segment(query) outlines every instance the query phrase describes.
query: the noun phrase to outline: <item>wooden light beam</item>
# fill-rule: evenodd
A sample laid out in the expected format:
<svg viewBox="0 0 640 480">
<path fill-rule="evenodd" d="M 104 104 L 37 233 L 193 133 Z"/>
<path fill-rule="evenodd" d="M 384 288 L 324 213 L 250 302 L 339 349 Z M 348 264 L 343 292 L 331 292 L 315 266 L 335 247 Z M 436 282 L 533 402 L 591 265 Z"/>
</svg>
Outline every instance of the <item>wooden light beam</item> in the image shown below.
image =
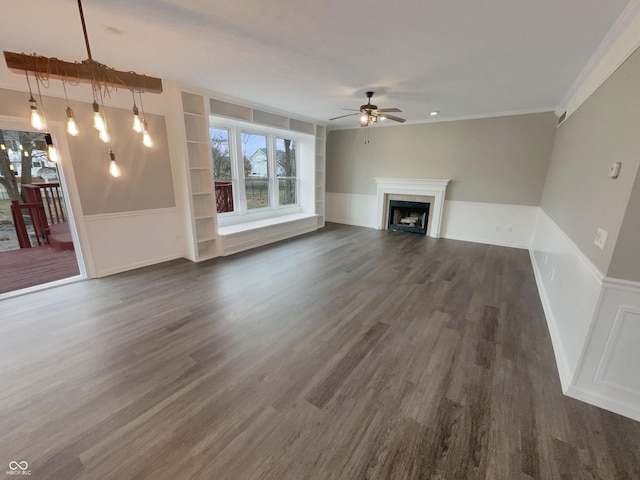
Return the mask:
<svg viewBox="0 0 640 480">
<path fill-rule="evenodd" d="M 131 72 L 117 71 L 90 58 L 81 62 L 69 62 L 49 57 L 4 51 L 4 55 L 7 66 L 16 73 L 21 73 L 25 71 L 41 74 L 48 78 L 53 78 L 105 85 L 116 89 L 121 88 L 137 91 L 160 94 L 163 90 L 161 79 Z"/>
</svg>

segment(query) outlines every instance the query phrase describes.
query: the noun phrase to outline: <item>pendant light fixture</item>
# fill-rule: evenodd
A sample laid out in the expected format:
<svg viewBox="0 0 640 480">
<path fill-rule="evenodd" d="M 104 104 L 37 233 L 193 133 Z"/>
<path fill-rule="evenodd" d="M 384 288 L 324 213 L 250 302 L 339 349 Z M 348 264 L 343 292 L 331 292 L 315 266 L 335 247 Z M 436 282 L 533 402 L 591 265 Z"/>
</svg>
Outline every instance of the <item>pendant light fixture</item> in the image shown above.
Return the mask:
<svg viewBox="0 0 640 480">
<path fill-rule="evenodd" d="M 115 155 L 112 150 L 113 149 L 109 149 L 110 162 L 109 171 L 110 175 L 115 178 L 116 178 L 120 177 L 121 173 L 119 166 L 116 164 L 116 160 Z"/>
<path fill-rule="evenodd" d="M 37 103 L 33 96 L 29 79 L 28 72 L 25 71 L 25 73 L 29 90 L 30 96 L 28 101 L 30 105 L 30 122 L 32 127 L 37 130 L 41 131 L 46 128 L 46 124 L 44 118 L 37 108 Z"/>
<path fill-rule="evenodd" d="M 53 143 L 51 134 L 47 133 L 45 135 L 45 142 L 47 146 L 47 153 L 49 160 L 55 163 L 59 162 L 60 158 L 57 150 L 54 144 Z"/>
<path fill-rule="evenodd" d="M 131 92 L 133 100 L 133 106 L 132 110 L 133 112 L 133 122 L 132 127 L 133 131 L 137 133 L 141 133 L 143 130 L 143 125 L 141 120 L 140 117 L 138 108 L 136 104 L 135 98 L 135 94 L 133 90 L 131 90 Z"/>
<path fill-rule="evenodd" d="M 66 83 L 63 79 L 62 82 L 67 108 L 66 106 L 67 124 L 67 133 L 72 136 L 76 136 L 79 134 L 79 130 L 75 121 L 73 111 L 69 106 L 66 88 Z"/>
<path fill-rule="evenodd" d="M 125 88 L 131 91 L 134 96 L 133 112 L 134 116 L 132 127 L 136 133 L 142 133 L 143 144 L 148 148 L 154 145 L 145 119 L 141 96 L 142 92 L 162 93 L 162 79 L 138 74 L 132 71 L 120 71 L 95 61 L 92 56 L 81 0 L 77 0 L 77 4 L 83 31 L 88 60 L 68 62 L 57 58 L 3 51 L 8 69 L 24 71 L 26 76 L 30 95 L 29 100 L 31 123 L 34 129 L 47 132 L 46 118 L 40 92 L 40 81 L 47 89 L 49 77 L 62 78 L 66 102 L 67 133 L 73 137 L 80 133 L 73 111 L 68 103 L 66 84 L 76 85 L 82 82 L 91 84 L 93 93 L 93 116 L 94 126 L 98 132 L 100 140 L 109 144 L 110 165 L 109 170 L 110 174 L 116 177 L 120 175 L 120 169 L 115 163 L 115 156 L 110 144 L 111 140 L 108 129 L 103 97 L 116 89 Z M 35 76 L 38 88 L 39 102 L 34 99 L 29 80 L 29 72 Z M 59 157 L 52 140 L 51 135 L 47 133 L 48 137 L 47 148 L 51 159 Z M 140 93 L 141 116 L 135 101 L 135 91 Z"/>
<path fill-rule="evenodd" d="M 148 125 L 146 121 L 142 97 L 140 93 L 140 101 L 142 113 L 142 117 L 143 139 L 143 145 L 150 149 L 153 145 L 153 142 L 148 130 Z"/>
</svg>

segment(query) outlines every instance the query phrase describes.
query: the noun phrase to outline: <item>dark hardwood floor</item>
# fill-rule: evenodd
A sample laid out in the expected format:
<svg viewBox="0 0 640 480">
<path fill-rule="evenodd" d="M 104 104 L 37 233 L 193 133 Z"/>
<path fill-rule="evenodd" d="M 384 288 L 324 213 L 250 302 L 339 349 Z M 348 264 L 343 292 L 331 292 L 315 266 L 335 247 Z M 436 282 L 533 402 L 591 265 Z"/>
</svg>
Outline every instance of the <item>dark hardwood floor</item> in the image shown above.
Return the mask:
<svg viewBox="0 0 640 480">
<path fill-rule="evenodd" d="M 549 338 L 527 251 L 330 224 L 319 232 L 242 254 L 198 264 L 181 260 L 101 279 L 82 282 L 0 302 L 0 471 L 12 461 L 27 461 L 34 479 L 225 479 L 236 480 L 263 479 L 640 479 L 640 423 L 562 396 Z"/>
</svg>

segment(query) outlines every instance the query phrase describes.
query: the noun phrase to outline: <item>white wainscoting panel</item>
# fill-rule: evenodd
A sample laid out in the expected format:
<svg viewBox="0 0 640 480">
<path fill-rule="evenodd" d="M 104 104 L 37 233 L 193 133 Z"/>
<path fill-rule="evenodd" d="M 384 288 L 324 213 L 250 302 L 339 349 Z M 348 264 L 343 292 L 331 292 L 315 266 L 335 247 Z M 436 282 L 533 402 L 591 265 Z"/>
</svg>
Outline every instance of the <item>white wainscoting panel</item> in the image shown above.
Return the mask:
<svg viewBox="0 0 640 480">
<path fill-rule="evenodd" d="M 620 281 L 615 279 L 605 278 L 601 300 L 584 352 L 575 384 L 567 394 L 640 421 L 640 283 Z"/>
<path fill-rule="evenodd" d="M 527 206 L 446 200 L 444 207 L 444 215 L 442 236 L 446 238 L 502 246 L 529 249 L 539 208 L 535 206 Z"/>
<path fill-rule="evenodd" d="M 538 220 L 534 234 L 531 252 L 533 266 L 555 353 L 562 384 L 565 391 L 574 379 L 600 295 L 602 275 L 546 213 L 540 209 Z"/>
<path fill-rule="evenodd" d="M 377 195 L 371 195 L 325 192 L 326 206 L 326 221 L 357 226 L 372 228 L 377 228 Z"/>
<path fill-rule="evenodd" d="M 181 224 L 178 218 L 177 208 L 169 208 L 109 214 L 90 215 L 84 217 L 94 268 L 96 277 L 101 277 L 181 257 L 180 238 Z"/>
<path fill-rule="evenodd" d="M 566 395 L 640 421 L 640 297 L 640 283 L 604 278 L 600 272 L 544 211 L 540 210 L 530 252 L 537 284 L 551 336 L 563 390 Z"/>
</svg>

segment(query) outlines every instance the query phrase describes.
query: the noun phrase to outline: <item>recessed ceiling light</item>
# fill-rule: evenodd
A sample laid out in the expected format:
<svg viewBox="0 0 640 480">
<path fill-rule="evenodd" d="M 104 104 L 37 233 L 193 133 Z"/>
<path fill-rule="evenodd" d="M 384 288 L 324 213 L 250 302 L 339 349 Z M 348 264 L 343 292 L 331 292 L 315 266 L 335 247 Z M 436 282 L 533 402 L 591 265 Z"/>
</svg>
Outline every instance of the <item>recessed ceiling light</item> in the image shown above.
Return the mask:
<svg viewBox="0 0 640 480">
<path fill-rule="evenodd" d="M 431 111 L 430 114 L 430 116 L 436 116 L 441 112 L 437 111 Z"/>
</svg>

